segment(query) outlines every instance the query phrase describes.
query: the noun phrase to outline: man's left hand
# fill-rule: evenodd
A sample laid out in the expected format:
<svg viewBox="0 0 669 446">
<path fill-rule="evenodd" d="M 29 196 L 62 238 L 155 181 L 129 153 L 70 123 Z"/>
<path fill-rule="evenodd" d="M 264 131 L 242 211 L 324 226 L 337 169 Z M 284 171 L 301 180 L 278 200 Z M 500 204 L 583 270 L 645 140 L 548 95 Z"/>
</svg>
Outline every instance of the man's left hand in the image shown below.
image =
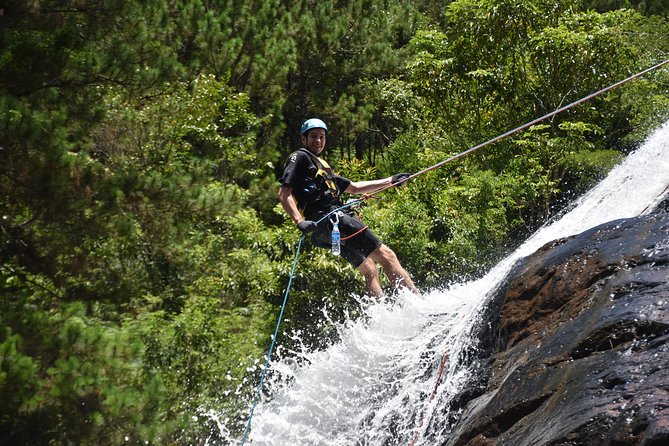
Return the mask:
<svg viewBox="0 0 669 446">
<path fill-rule="evenodd" d="M 318 227 L 316 222 L 308 220 L 302 220 L 297 224 L 297 228 L 302 231 L 303 234 L 306 235 L 311 232 L 315 231 Z"/>
</svg>

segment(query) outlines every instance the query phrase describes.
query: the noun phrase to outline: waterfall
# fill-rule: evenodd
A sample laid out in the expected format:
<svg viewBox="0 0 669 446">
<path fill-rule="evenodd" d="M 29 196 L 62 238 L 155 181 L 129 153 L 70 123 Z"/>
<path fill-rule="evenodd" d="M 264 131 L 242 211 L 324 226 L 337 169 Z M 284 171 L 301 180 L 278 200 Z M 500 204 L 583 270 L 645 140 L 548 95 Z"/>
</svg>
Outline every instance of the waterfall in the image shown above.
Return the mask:
<svg viewBox="0 0 669 446">
<path fill-rule="evenodd" d="M 267 446 L 291 446 L 410 445 L 416 438 L 415 445 L 441 444 L 447 440 L 449 420 L 454 414 L 448 413 L 449 401 L 466 388 L 476 368 L 464 367 L 458 359 L 477 346 L 472 331 L 489 294 L 500 283 L 516 261 L 532 253 L 547 242 L 578 233 L 608 221 L 639 215 L 653 208 L 666 194 L 669 183 L 669 122 L 653 133 L 641 147 L 631 154 L 600 183 L 576 202 L 561 218 L 541 228 L 520 247 L 480 279 L 429 292 L 417 297 L 408 293 L 399 296 L 395 302 L 368 306 L 365 317 L 340 327 L 340 341 L 324 350 L 304 354 L 300 361 L 280 358 L 272 363 L 272 376 L 267 383 L 273 395 L 260 403 L 255 412 L 248 444 Z M 440 381 L 433 399 L 429 398 L 440 375 Z M 446 356 L 445 367 L 440 374 L 440 365 Z"/>
</svg>

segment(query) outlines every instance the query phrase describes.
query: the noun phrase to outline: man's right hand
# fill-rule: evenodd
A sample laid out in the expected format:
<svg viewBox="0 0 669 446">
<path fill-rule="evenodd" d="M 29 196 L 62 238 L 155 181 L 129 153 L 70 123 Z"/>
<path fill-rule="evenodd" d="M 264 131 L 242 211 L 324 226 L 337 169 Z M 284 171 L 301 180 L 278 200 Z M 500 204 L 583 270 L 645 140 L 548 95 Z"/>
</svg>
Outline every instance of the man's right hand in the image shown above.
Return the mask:
<svg viewBox="0 0 669 446">
<path fill-rule="evenodd" d="M 391 184 L 394 185 L 399 183 L 400 187 L 406 185 L 406 180 L 412 175 L 409 173 L 400 173 L 393 175 L 391 178 Z"/>
<path fill-rule="evenodd" d="M 303 234 L 305 235 L 316 230 L 317 228 L 317 223 L 313 221 L 307 220 L 302 220 L 297 224 L 297 228 L 302 231 Z"/>
</svg>

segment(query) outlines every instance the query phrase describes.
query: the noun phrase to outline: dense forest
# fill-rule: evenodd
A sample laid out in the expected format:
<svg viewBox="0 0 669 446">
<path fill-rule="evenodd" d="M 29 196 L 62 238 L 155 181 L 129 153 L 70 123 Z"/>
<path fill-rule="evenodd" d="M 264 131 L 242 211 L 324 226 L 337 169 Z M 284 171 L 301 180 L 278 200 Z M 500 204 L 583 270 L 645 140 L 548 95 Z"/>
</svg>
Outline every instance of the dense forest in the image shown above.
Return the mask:
<svg viewBox="0 0 669 446">
<path fill-rule="evenodd" d="M 280 307 L 300 233 L 282 211 L 275 196 L 285 157 L 299 146 L 298 128 L 304 119 L 318 115 L 330 125 L 326 157 L 339 173 L 355 180 L 379 178 L 400 172 L 415 172 L 669 58 L 669 5 L 666 1 L 492 0 L 292 0 L 7 0 L 0 10 L 0 443 L 18 445 L 215 444 L 222 441 L 216 421 L 235 436 L 241 431 Z M 390 190 L 364 208 L 363 220 L 395 251 L 420 288 L 427 289 L 477 275 L 598 179 L 669 117 L 669 70 L 664 67 L 500 142 L 418 178 L 402 189 Z M 318 348 L 333 340 L 331 324 L 356 316 L 364 281 L 346 262 L 306 243 L 300 259 L 279 341 L 284 349 Z"/>
</svg>

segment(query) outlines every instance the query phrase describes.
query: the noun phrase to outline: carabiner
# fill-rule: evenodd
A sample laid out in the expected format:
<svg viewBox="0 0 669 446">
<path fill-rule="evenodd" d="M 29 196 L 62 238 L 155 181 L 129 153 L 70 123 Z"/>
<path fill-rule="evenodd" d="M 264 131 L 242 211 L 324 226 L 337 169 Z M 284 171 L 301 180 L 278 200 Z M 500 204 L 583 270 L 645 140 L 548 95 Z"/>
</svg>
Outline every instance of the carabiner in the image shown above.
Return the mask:
<svg viewBox="0 0 669 446">
<path fill-rule="evenodd" d="M 330 217 L 330 222 L 334 225 L 338 225 L 339 223 L 339 212 L 334 212 Z"/>
</svg>

